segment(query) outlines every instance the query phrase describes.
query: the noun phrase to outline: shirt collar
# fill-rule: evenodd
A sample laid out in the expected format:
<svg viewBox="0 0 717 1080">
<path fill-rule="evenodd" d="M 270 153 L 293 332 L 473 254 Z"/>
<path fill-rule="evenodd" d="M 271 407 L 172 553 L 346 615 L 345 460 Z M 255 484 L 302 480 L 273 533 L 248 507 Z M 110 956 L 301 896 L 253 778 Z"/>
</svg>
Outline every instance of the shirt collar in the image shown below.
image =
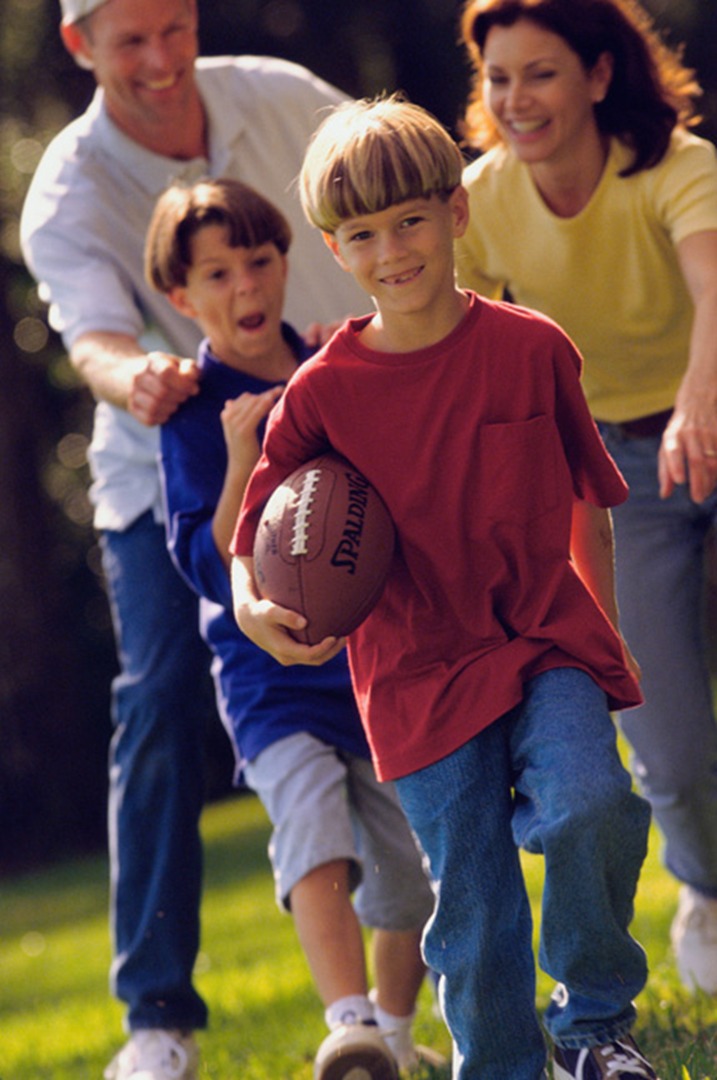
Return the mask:
<svg viewBox="0 0 717 1080">
<path fill-rule="evenodd" d="M 185 161 L 158 154 L 142 146 L 121 131 L 110 118 L 106 110 L 102 88 L 97 88 L 89 110 L 94 116 L 95 128 L 104 151 L 121 162 L 123 169 L 132 174 L 136 182 L 152 196 L 158 197 L 171 182 L 191 184 L 208 175 L 218 176 L 225 172 L 235 143 L 241 135 L 245 122 L 240 110 L 226 107 L 226 94 L 220 95 L 214 81 L 204 77 L 204 63 L 198 59 L 196 66 L 197 85 L 206 111 L 208 126 L 209 158 L 200 157 Z"/>
<path fill-rule="evenodd" d="M 290 346 L 300 365 L 317 351 L 315 346 L 308 345 L 305 341 L 289 323 L 282 321 L 281 328 L 284 339 Z M 215 355 L 212 351 L 208 339 L 204 338 L 199 347 L 198 358 L 198 364 L 201 371 L 208 369 L 215 365 L 222 367 L 227 367 Z"/>
</svg>

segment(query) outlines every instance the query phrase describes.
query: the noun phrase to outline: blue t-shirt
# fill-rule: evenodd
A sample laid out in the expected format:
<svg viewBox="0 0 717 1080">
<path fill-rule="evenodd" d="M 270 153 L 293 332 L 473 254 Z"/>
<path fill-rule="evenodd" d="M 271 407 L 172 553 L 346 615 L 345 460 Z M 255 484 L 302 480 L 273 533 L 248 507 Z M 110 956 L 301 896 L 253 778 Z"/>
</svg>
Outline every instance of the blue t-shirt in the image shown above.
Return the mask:
<svg viewBox="0 0 717 1080">
<path fill-rule="evenodd" d="M 228 462 L 220 415 L 226 401 L 246 392 L 260 394 L 275 385 L 232 369 L 213 356 L 205 340 L 200 347 L 198 360 L 201 374 L 201 393 L 189 399 L 161 429 L 161 469 L 169 551 L 181 575 L 200 597 L 201 633 L 215 656 L 213 668 L 221 717 L 231 736 L 239 765 L 256 757 L 267 745 L 296 732 L 307 732 L 326 743 L 366 758 L 370 756 L 354 699 L 345 651 L 325 665 L 315 667 L 300 665 L 284 667 L 248 640 L 240 631 L 233 616 L 230 578 L 212 536 L 212 520 L 220 495 Z M 284 335 L 301 363 L 312 351 L 288 324 L 283 325 Z"/>
</svg>

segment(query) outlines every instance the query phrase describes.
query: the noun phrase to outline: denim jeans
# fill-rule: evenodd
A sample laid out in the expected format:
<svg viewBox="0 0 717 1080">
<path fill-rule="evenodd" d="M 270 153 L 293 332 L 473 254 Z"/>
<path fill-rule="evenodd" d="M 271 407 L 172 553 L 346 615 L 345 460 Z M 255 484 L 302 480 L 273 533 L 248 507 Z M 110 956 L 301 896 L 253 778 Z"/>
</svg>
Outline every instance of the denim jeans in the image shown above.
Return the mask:
<svg viewBox="0 0 717 1080">
<path fill-rule="evenodd" d="M 615 425 L 600 424 L 603 439 L 631 488 L 627 502 L 613 510 L 616 544 L 617 588 L 622 630 L 641 667 L 645 705 L 625 713 L 620 722 L 633 751 L 633 770 L 641 789 L 650 802 L 665 842 L 664 859 L 669 870 L 679 879 L 717 898 L 717 731 L 705 651 L 703 590 L 705 538 L 717 515 L 717 493 L 701 504 L 693 503 L 685 486 L 679 487 L 668 500 L 658 497 L 657 458 L 660 438 L 626 438 Z"/>
<path fill-rule="evenodd" d="M 207 705 L 212 700 L 198 690 L 206 684 L 209 654 L 198 634 L 197 600 L 176 572 L 166 551 L 164 529 L 147 513 L 125 532 L 105 532 L 102 537 L 104 567 L 109 589 L 121 671 L 113 683 L 113 735 L 110 753 L 109 826 L 111 877 L 111 911 L 114 953 L 111 977 L 113 992 L 128 1005 L 128 1026 L 132 1029 L 155 1027 L 192 1029 L 206 1026 L 207 1007 L 192 986 L 192 972 L 198 948 L 202 858 L 198 827 L 203 795 L 202 755 Z"/>
<path fill-rule="evenodd" d="M 539 965 L 559 984 L 545 1015 L 545 1025 L 554 1042 L 570 1048 L 606 1042 L 629 1029 L 634 1019 L 633 997 L 643 988 L 647 975 L 644 951 L 628 934 L 639 873 L 646 851 L 650 814 L 648 804 L 631 790 L 631 779 L 619 760 L 614 729 L 603 693 L 588 675 L 575 669 L 556 669 L 528 681 L 523 702 L 463 746 L 431 766 L 395 781 L 404 810 L 427 856 L 437 887 L 437 905 L 424 936 L 425 962 L 442 976 L 441 993 L 445 1017 L 454 1041 L 455 1080 L 537 1080 L 542 1077 L 547 1053 L 536 1011 L 531 915 L 517 848 L 544 855 L 545 868 Z"/>
</svg>

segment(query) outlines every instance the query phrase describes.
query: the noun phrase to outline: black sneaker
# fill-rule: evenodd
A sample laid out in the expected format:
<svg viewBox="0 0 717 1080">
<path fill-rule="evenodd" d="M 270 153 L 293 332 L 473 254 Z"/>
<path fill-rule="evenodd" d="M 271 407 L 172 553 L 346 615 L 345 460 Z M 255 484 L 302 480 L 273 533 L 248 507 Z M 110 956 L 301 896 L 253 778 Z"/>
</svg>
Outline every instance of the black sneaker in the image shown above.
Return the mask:
<svg viewBox="0 0 717 1080">
<path fill-rule="evenodd" d="M 639 1051 L 631 1035 L 626 1035 L 611 1043 L 580 1049 L 568 1049 L 557 1046 L 553 1047 L 553 1080 L 633 1080 L 638 1077 L 647 1080 L 659 1080 L 653 1068 Z"/>
</svg>

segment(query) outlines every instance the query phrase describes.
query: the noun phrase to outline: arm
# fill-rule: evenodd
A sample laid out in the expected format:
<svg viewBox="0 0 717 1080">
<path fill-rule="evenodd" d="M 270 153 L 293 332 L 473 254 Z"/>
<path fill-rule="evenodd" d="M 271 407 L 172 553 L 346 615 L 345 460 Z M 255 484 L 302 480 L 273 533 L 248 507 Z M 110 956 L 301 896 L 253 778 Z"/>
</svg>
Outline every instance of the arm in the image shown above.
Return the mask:
<svg viewBox="0 0 717 1080">
<path fill-rule="evenodd" d="M 619 635 L 619 619 L 614 580 L 614 545 L 611 514 L 609 510 L 597 507 L 584 500 L 574 500 L 573 507 L 571 538 L 570 543 L 572 560 L 581 579 L 614 627 Z M 639 680 L 640 670 L 626 643 L 622 640 L 627 667 Z"/>
<path fill-rule="evenodd" d="M 161 352 L 146 353 L 135 338 L 129 335 L 96 331 L 84 333 L 77 338 L 70 350 L 71 362 L 96 399 L 103 400 L 129 411 L 137 420 L 148 426 L 164 423 L 188 397 L 198 392 L 198 371 L 194 362 Z"/>
<path fill-rule="evenodd" d="M 677 255 L 695 310 L 689 350 L 688 366 L 678 391 L 673 415 L 663 437 L 658 459 L 658 472 L 661 498 L 670 497 L 676 484 L 684 484 L 689 479 L 691 497 L 697 502 L 703 501 L 713 490 L 717 481 L 717 229 L 691 234 L 677 245 Z"/>
<path fill-rule="evenodd" d="M 228 462 L 223 484 L 212 523 L 212 532 L 217 549 L 227 568 L 230 567 L 229 547 L 234 531 L 244 493 L 251 473 L 259 458 L 260 452 L 257 429 L 283 391 L 283 386 L 276 386 L 261 394 L 244 393 L 237 398 L 226 403 L 220 415 L 227 450 Z"/>
<path fill-rule="evenodd" d="M 315 666 L 323 664 L 339 653 L 346 643 L 344 638 L 328 637 L 318 644 L 311 646 L 296 642 L 289 634 L 289 629 L 300 630 L 306 625 L 305 617 L 261 598 L 254 579 L 253 558 L 246 556 L 234 556 L 231 563 L 232 592 L 235 618 L 240 628 L 247 637 L 284 666 L 300 663 Z"/>
</svg>

